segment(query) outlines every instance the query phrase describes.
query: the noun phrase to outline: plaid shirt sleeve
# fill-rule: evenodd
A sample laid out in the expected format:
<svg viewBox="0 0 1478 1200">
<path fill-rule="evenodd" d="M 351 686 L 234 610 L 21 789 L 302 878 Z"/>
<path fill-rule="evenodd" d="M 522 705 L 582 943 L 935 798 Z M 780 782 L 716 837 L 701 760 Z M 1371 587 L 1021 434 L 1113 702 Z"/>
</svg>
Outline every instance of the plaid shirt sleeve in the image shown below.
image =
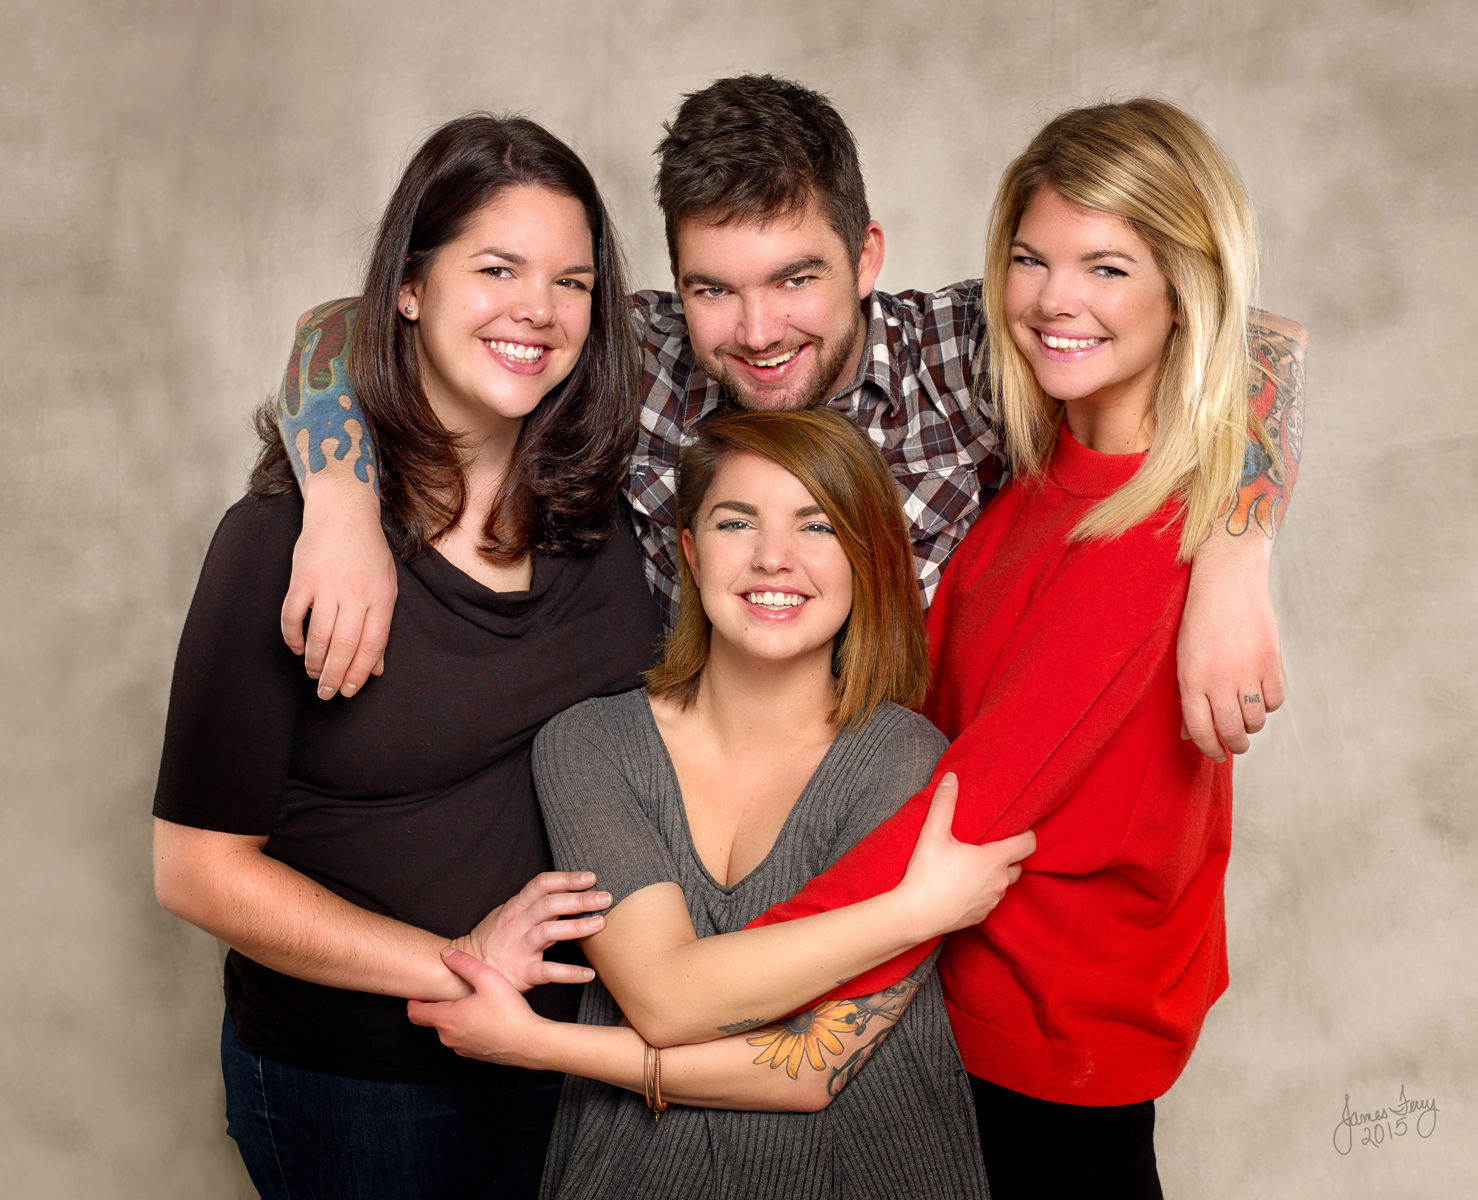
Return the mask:
<svg viewBox="0 0 1478 1200">
<path fill-rule="evenodd" d="M 637 445 L 628 470 L 626 494 L 631 506 L 635 532 L 642 547 L 647 581 L 653 593 L 665 629 L 671 629 L 675 619 L 679 592 L 677 549 L 676 471 L 685 427 L 692 423 L 687 416 L 689 383 L 696 371 L 687 347 L 687 328 L 678 299 L 670 294 L 644 290 L 633 297 L 633 316 L 642 349 L 642 403 Z"/>
<path fill-rule="evenodd" d="M 921 598 L 928 609 L 948 561 L 983 507 L 1005 481 L 1002 440 L 994 406 L 976 375 L 984 363 L 984 326 L 979 281 L 965 281 L 936 292 L 874 293 L 870 300 L 867 356 L 854 389 L 837 397 L 831 404 L 853 418 L 880 448 L 897 484 L 910 531 Z"/>
</svg>

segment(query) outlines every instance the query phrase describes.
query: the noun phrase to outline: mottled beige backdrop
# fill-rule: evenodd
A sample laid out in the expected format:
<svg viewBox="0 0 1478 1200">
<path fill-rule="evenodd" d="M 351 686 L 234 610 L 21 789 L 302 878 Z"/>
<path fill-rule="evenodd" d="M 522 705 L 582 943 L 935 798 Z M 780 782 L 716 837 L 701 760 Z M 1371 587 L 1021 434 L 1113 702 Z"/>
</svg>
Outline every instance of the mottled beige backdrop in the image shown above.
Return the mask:
<svg viewBox="0 0 1478 1200">
<path fill-rule="evenodd" d="M 578 146 L 608 193 L 642 286 L 666 283 L 660 223 L 649 200 L 651 150 L 677 98 L 720 74 L 772 69 L 827 91 L 856 130 L 888 253 L 882 287 L 932 287 L 975 274 L 989 197 L 1001 167 L 1046 114 L 1074 102 L 1157 91 L 1201 115 L 1241 165 L 1266 231 L 1264 305 L 1303 320 L 1312 332 L 1305 464 L 1273 575 L 1290 699 L 1238 768 L 1236 846 L 1227 888 L 1233 978 L 1185 1075 L 1162 1103 L 1159 1144 L 1168 1196 L 1447 1200 L 1471 1196 L 1478 1171 L 1478 825 L 1474 816 L 1478 443 L 1473 384 L 1478 4 L 1380 0 L 1020 0 L 697 4 L 690 0 L 294 4 L 5 0 L 0 5 L 0 385 L 4 413 L 0 484 L 0 766 L 6 820 L 0 846 L 0 1194 L 33 1200 L 239 1198 L 252 1194 L 225 1130 L 214 1046 L 220 1019 L 219 949 L 211 939 L 156 908 L 149 878 L 149 813 L 174 646 L 212 527 L 241 488 L 252 448 L 245 414 L 276 382 L 300 310 L 354 289 L 373 223 L 408 152 L 434 125 L 472 108 L 521 108 Z M 1439 1106 L 1434 1130 L 1335 1149 L 1341 1112 L 1394 1106 L 1402 1090 Z"/>
</svg>

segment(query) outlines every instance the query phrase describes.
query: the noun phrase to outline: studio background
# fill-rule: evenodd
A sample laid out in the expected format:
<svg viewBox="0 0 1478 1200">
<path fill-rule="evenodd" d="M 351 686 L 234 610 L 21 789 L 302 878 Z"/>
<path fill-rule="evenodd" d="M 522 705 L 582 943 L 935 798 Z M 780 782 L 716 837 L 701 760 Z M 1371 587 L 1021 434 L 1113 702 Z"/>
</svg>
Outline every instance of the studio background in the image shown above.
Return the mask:
<svg viewBox="0 0 1478 1200">
<path fill-rule="evenodd" d="M 1242 169 L 1266 235 L 1262 303 L 1311 330 L 1305 461 L 1273 569 L 1290 698 L 1238 766 L 1235 850 L 1227 885 L 1232 988 L 1213 1010 L 1190 1068 L 1160 1105 L 1160 1167 L 1170 1198 L 1447 1198 L 1473 1194 L 1478 1043 L 1478 823 L 1474 816 L 1478 443 L 1473 387 L 1478 10 L 1471 2 L 1129 0 L 683 3 L 676 0 L 286 4 L 6 0 L 0 7 L 0 405 L 0 795 L 0 1193 L 35 1200 L 250 1197 L 252 1192 L 225 1129 L 216 1053 L 221 1007 L 218 945 L 157 908 L 151 892 L 149 813 L 175 643 L 212 529 L 242 488 L 253 449 L 246 413 L 277 384 L 297 315 L 315 302 L 354 292 L 375 220 L 408 154 L 436 124 L 474 108 L 522 109 L 580 149 L 612 204 L 639 286 L 668 285 L 660 219 L 650 199 L 651 151 L 680 96 L 725 73 L 774 70 L 827 92 L 855 130 L 887 251 L 882 288 L 935 287 L 978 274 L 985 218 L 998 173 L 1045 117 L 1070 104 L 1158 92 L 1206 121 Z M 1436 1128 L 1338 1152 L 1341 1113 L 1391 1107 L 1404 1096 L 1437 1101 Z"/>
</svg>

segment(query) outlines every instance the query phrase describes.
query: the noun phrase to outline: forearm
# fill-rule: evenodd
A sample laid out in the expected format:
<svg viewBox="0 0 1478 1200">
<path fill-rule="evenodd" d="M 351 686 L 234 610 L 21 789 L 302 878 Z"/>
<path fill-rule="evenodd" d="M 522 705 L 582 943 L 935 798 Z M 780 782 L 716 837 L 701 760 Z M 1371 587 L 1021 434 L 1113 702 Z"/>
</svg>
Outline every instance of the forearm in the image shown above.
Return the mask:
<svg viewBox="0 0 1478 1200">
<path fill-rule="evenodd" d="M 676 927 L 659 889 L 676 889 L 676 885 L 660 884 L 636 893 L 610 914 L 605 932 L 584 942 L 589 960 L 634 1026 L 656 1046 L 706 1041 L 755 1027 L 798 1008 L 840 984 L 930 939 L 939 931 L 898 892 L 889 891 L 860 902 L 793 921 L 698 939 Z M 648 934 L 638 952 L 613 952 L 636 926 Z"/>
<path fill-rule="evenodd" d="M 814 1072 L 798 1079 L 755 1062 L 757 1050 L 742 1034 L 698 1045 L 677 1046 L 661 1050 L 661 1092 L 665 1103 L 720 1109 L 758 1111 L 813 1111 L 826 1105 L 825 1078 Z M 547 1022 L 511 1064 L 531 1069 L 553 1070 L 599 1080 L 645 1096 L 645 1042 L 635 1029 Z"/>
<path fill-rule="evenodd" d="M 906 1012 L 931 968 L 927 963 L 888 988 L 867 996 L 825 1001 L 789 1020 L 701 1044 L 677 1045 L 660 1051 L 661 1096 L 668 1102 L 707 1108 L 766 1111 L 816 1111 L 823 1108 L 855 1078 Z M 515 1064 L 582 1075 L 645 1094 L 645 1044 L 635 1029 L 565 1025 L 546 1021 L 528 1042 L 530 1059 Z"/>
<path fill-rule="evenodd" d="M 329 986 L 423 1000 L 453 1000 L 469 994 L 470 988 L 443 964 L 440 953 L 448 941 L 429 932 L 362 909 L 246 843 L 222 849 L 208 833 L 156 820 L 155 855 L 156 892 L 165 909 L 218 937 L 254 961 L 288 975 Z"/>
<path fill-rule="evenodd" d="M 1212 541 L 1272 542 L 1292 495 L 1301 455 L 1305 398 L 1305 365 L 1306 333 L 1296 322 L 1254 309 L 1249 316 L 1249 341 L 1255 366 L 1250 391 L 1251 406 L 1266 430 L 1267 444 L 1249 438 L 1237 498 L 1213 530 Z"/>
<path fill-rule="evenodd" d="M 348 343 L 357 314 L 357 299 L 345 299 L 318 306 L 299 327 L 278 396 L 277 410 L 278 428 L 305 497 L 321 492 L 337 498 L 337 505 L 372 503 L 378 493 L 374 447 L 367 434 L 364 417 L 348 373 Z"/>
</svg>

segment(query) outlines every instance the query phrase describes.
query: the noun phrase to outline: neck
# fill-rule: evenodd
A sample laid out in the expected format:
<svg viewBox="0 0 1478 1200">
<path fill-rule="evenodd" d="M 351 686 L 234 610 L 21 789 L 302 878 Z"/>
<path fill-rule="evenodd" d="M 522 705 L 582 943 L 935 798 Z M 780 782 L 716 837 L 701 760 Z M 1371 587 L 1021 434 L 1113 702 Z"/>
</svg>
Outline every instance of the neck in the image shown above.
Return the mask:
<svg viewBox="0 0 1478 1200">
<path fill-rule="evenodd" d="M 503 486 L 524 418 L 505 418 L 488 411 L 470 412 L 440 396 L 434 386 L 423 380 L 423 388 L 432 411 L 445 429 L 458 439 L 457 449 L 467 488 L 467 505 L 460 524 L 480 531 L 493 501 Z"/>
<path fill-rule="evenodd" d="M 1064 420 L 1074 438 L 1084 447 L 1105 454 L 1132 454 L 1148 450 L 1153 437 L 1154 423 L 1151 404 L 1152 394 L 1096 395 L 1064 402 Z"/>
<path fill-rule="evenodd" d="M 866 311 L 859 305 L 852 347 L 825 391 L 824 400 L 829 400 L 839 393 L 855 379 L 859 370 L 866 344 L 868 323 Z"/>
<path fill-rule="evenodd" d="M 829 740 L 835 733 L 828 718 L 834 702 L 834 681 L 831 671 L 832 642 L 785 662 L 773 662 L 742 654 L 714 634 L 709 659 L 701 678 L 694 708 L 720 741 L 781 745 L 817 739 Z"/>
</svg>

